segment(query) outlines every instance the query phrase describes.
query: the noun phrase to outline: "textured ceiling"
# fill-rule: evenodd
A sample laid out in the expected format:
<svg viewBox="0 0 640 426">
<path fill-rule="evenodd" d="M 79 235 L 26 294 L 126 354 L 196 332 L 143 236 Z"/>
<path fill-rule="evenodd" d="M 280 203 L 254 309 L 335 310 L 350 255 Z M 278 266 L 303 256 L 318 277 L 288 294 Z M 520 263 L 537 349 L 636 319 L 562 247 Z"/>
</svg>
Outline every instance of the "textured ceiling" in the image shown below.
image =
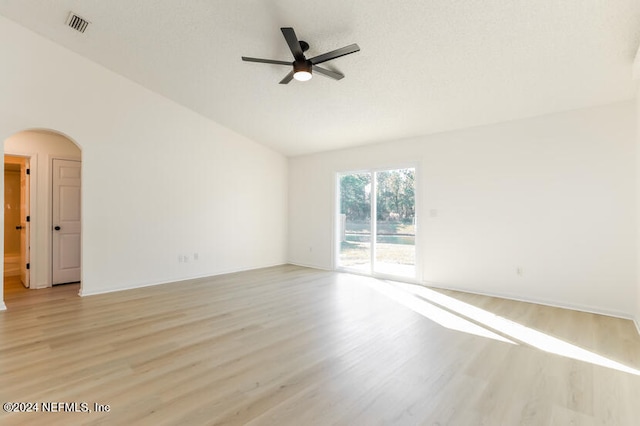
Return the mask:
<svg viewBox="0 0 640 426">
<path fill-rule="evenodd" d="M 0 14 L 74 51 L 256 141 L 290 156 L 403 138 L 625 100 L 634 98 L 633 61 L 640 42 L 640 0 L 537 0 L 407 0 L 395 2 L 384 0 L 236 0 L 0 0 Z M 241 55 L 291 61 L 291 55 L 279 29 L 283 26 L 294 26 L 299 38 L 310 43 L 309 57 L 356 42 L 362 51 L 322 64 L 347 76 L 339 82 L 318 75 L 306 83 L 277 84 L 290 70 L 283 66 L 241 62 Z M 70 10 L 93 22 L 84 36 L 63 25 Z"/>
</svg>

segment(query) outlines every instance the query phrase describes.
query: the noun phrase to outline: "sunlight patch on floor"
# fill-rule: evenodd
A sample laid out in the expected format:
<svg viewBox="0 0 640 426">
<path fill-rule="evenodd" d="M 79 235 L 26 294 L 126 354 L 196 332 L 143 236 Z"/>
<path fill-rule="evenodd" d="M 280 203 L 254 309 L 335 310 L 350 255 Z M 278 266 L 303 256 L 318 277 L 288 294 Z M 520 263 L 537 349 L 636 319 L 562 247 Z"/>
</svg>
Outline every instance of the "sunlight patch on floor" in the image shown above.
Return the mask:
<svg viewBox="0 0 640 426">
<path fill-rule="evenodd" d="M 636 375 L 640 375 L 640 371 L 560 339 L 499 316 L 490 312 L 445 295 L 422 286 L 399 283 L 393 283 L 394 291 L 403 292 L 411 295 L 415 295 L 427 301 L 440 306 L 451 312 L 471 320 L 476 324 L 481 324 L 503 335 L 508 336 L 517 341 L 547 352 Z"/>
<path fill-rule="evenodd" d="M 513 344 L 516 343 L 489 330 L 450 312 L 425 301 L 380 280 L 371 279 L 367 281 L 367 286 L 375 290 L 390 299 L 420 314 L 446 328 L 500 341 Z"/>
</svg>

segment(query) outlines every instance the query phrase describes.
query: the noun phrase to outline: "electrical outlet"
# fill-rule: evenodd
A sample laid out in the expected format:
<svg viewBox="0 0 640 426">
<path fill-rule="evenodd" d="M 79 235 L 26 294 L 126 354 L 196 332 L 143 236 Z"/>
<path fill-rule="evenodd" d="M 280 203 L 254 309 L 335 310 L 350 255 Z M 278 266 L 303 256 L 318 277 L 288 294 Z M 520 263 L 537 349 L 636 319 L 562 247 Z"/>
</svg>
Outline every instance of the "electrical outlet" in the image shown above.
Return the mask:
<svg viewBox="0 0 640 426">
<path fill-rule="evenodd" d="M 518 276 L 523 276 L 524 272 L 523 267 L 519 266 L 516 268 L 516 272 Z"/>
</svg>

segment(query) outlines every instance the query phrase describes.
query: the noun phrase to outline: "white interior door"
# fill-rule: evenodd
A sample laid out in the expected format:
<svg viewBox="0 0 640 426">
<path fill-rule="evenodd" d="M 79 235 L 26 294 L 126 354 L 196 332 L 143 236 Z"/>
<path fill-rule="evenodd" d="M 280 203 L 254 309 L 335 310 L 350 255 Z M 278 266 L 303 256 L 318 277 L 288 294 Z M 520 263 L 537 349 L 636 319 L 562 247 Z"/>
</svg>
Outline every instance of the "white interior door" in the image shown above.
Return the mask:
<svg viewBox="0 0 640 426">
<path fill-rule="evenodd" d="M 29 166 L 28 159 L 24 159 L 20 165 L 20 252 L 21 256 L 20 263 L 20 275 L 22 284 L 29 289 L 30 285 L 30 271 L 29 267 L 30 261 L 30 222 L 28 219 L 30 215 L 29 209 L 30 183 L 28 172 Z"/>
<path fill-rule="evenodd" d="M 52 208 L 52 285 L 81 281 L 81 161 L 53 159 L 53 176 L 52 183 L 53 187 Z"/>
</svg>

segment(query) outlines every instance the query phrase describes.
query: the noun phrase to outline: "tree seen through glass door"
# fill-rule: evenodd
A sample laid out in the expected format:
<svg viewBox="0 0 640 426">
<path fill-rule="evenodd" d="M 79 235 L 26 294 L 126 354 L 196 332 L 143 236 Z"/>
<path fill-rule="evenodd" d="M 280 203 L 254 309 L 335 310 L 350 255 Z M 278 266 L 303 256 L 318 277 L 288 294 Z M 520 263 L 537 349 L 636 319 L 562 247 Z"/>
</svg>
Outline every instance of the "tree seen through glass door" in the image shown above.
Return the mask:
<svg viewBox="0 0 640 426">
<path fill-rule="evenodd" d="M 376 238 L 374 271 L 383 274 L 410 277 L 415 277 L 415 169 L 395 169 L 375 173 L 376 177 Z"/>
<path fill-rule="evenodd" d="M 340 176 L 340 205 L 339 224 L 340 228 L 339 235 L 340 241 L 339 266 L 358 270 L 362 272 L 370 273 L 371 269 L 371 173 L 354 173 Z"/>
<path fill-rule="evenodd" d="M 339 232 L 340 246 L 338 260 L 338 267 L 369 273 L 376 273 L 413 278 L 415 274 L 415 169 L 409 168 L 362 173 L 347 173 L 339 175 L 340 206 L 339 217 Z M 371 237 L 372 231 L 376 234 L 375 241 Z M 375 222 L 371 222 L 371 217 L 375 217 Z"/>
</svg>

